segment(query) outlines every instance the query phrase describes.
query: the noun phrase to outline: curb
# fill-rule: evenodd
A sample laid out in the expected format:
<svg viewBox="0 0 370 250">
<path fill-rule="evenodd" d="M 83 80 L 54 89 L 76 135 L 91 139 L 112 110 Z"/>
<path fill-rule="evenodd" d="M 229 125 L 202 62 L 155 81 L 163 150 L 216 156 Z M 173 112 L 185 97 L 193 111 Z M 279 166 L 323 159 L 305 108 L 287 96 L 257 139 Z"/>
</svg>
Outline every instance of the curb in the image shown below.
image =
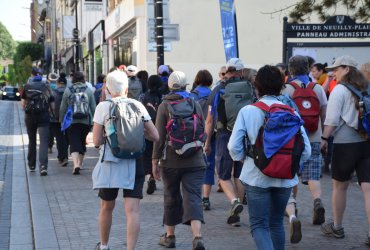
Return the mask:
<svg viewBox="0 0 370 250">
<path fill-rule="evenodd" d="M 30 220 L 33 224 L 28 227 L 32 228 L 33 242 L 33 249 L 59 249 L 59 246 L 49 205 L 49 202 L 46 195 L 45 185 L 43 183 L 43 179 L 48 177 L 41 177 L 38 171 L 30 172 L 28 170 L 26 159 L 27 152 L 28 138 L 24 121 L 24 113 L 21 109 L 20 105 L 17 106 L 20 126 L 22 132 L 22 136 L 24 157 L 24 169 L 28 191 L 29 196 L 30 216 Z"/>
</svg>

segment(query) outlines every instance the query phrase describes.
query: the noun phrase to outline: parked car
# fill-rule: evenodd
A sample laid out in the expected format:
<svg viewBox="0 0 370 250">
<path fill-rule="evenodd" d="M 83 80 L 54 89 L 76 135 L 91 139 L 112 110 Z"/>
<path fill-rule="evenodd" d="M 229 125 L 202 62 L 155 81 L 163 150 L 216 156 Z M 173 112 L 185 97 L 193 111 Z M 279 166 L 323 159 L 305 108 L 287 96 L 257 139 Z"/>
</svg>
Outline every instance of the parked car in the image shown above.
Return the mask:
<svg viewBox="0 0 370 250">
<path fill-rule="evenodd" d="M 14 100 L 19 101 L 21 100 L 21 96 L 19 91 L 18 88 L 11 86 L 5 86 L 2 91 L 2 99 L 5 100 Z"/>
</svg>

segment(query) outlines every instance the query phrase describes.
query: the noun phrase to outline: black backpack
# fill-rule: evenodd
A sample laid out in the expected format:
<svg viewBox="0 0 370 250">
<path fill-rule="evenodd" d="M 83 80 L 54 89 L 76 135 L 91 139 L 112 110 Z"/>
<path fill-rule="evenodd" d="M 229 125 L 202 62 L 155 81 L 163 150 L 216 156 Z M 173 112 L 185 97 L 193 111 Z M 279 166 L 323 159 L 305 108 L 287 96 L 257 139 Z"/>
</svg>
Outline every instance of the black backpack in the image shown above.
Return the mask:
<svg viewBox="0 0 370 250">
<path fill-rule="evenodd" d="M 149 91 L 145 93 L 141 101 L 144 106 L 147 110 L 153 122 L 157 121 L 156 120 L 156 118 L 158 107 L 161 103 L 161 98 L 159 93 L 149 92 Z"/>
<path fill-rule="evenodd" d="M 47 112 L 49 107 L 49 97 L 47 93 L 47 88 L 46 84 L 39 84 L 31 83 L 29 88 L 26 91 L 26 97 L 27 103 L 25 109 L 25 113 L 31 115 L 38 115 L 42 113 Z"/>
</svg>

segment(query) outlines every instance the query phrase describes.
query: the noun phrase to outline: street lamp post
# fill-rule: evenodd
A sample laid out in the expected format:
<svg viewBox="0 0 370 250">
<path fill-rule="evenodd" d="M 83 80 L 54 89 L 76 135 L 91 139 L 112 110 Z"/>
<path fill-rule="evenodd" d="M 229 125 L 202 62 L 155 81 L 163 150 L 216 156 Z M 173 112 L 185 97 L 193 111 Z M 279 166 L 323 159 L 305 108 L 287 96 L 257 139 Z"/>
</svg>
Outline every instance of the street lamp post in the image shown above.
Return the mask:
<svg viewBox="0 0 370 250">
<path fill-rule="evenodd" d="M 165 64 L 164 63 L 164 44 L 163 25 L 163 5 L 162 0 L 155 0 L 155 34 L 157 50 L 157 68 L 161 65 Z"/>
</svg>

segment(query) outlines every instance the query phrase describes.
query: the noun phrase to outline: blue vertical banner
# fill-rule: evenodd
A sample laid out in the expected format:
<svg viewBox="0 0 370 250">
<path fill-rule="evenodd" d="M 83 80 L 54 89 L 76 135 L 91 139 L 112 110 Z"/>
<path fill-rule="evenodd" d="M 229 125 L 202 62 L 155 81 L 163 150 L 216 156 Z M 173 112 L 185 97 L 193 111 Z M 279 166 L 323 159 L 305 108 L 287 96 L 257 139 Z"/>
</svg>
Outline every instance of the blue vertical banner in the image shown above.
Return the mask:
<svg viewBox="0 0 370 250">
<path fill-rule="evenodd" d="M 220 4 L 221 21 L 223 41 L 224 43 L 224 48 L 226 60 L 227 62 L 230 58 L 234 58 L 238 57 L 238 56 L 237 33 L 235 15 L 234 0 L 219 0 Z"/>
</svg>

